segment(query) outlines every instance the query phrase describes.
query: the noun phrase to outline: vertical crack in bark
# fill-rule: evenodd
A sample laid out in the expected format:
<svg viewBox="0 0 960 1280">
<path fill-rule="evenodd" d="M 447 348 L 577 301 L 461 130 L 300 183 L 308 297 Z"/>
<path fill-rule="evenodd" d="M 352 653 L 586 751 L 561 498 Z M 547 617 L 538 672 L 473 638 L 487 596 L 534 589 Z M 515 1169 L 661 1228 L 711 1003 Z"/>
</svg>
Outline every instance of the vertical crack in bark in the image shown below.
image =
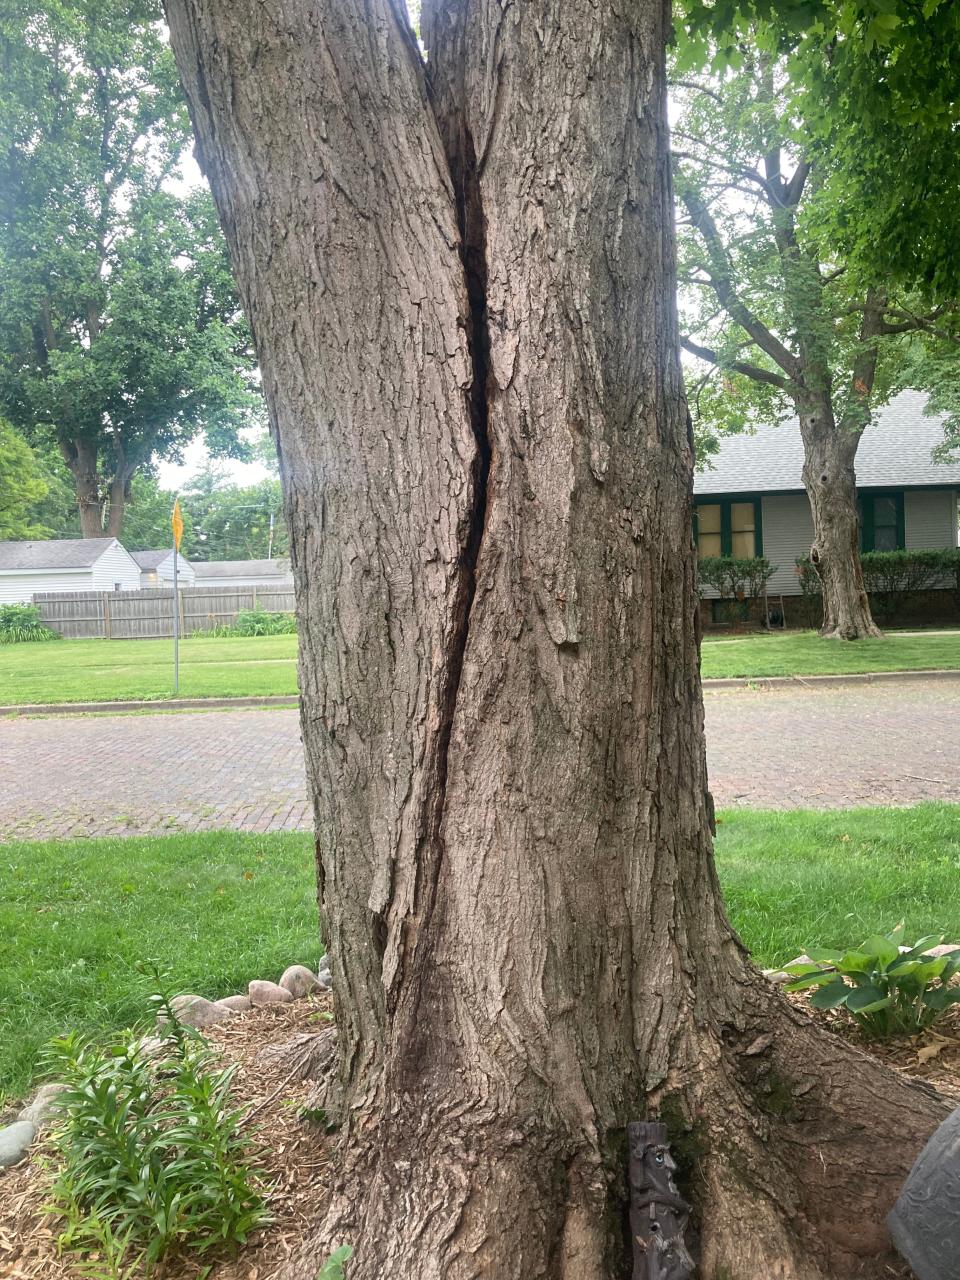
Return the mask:
<svg viewBox="0 0 960 1280">
<path fill-rule="evenodd" d="M 415 912 L 420 924 L 414 926 L 414 936 L 433 917 L 444 852 L 442 829 L 445 814 L 450 746 L 477 587 L 477 573 L 488 508 L 488 484 L 492 454 L 488 425 L 489 333 L 487 319 L 487 251 L 485 226 L 473 139 L 464 124 L 456 122 L 444 140 L 456 201 L 468 305 L 468 338 L 472 377 L 469 392 L 469 415 L 476 446 L 471 472 L 471 496 L 462 529 L 456 593 L 452 608 L 452 625 L 442 691 L 439 697 L 439 725 L 429 806 L 425 814 L 416 856 L 417 876 L 423 890 Z M 388 1009 L 393 1009 L 406 979 L 410 977 L 408 960 L 401 960 L 397 979 L 387 997 Z M 422 1044 L 407 1055 L 419 1073 L 423 1071 Z M 430 950 L 429 944 L 413 964 L 424 974 L 423 965 Z M 415 1006 L 424 998 L 425 981 L 416 984 Z"/>
<path fill-rule="evenodd" d="M 487 319 L 487 259 L 486 230 L 474 144 L 470 130 L 461 122 L 449 159 L 451 176 L 456 196 L 462 258 L 468 298 L 470 331 L 468 337 L 472 369 L 470 393 L 470 420 L 477 447 L 472 469 L 472 493 L 461 557 L 460 574 L 446 676 L 437 753 L 437 796 L 433 827 L 435 838 L 439 841 L 445 806 L 450 741 L 462 675 L 477 584 L 477 573 L 487 514 L 488 486 L 492 453 L 488 422 L 489 334 Z M 439 874 L 439 859 L 434 873 Z"/>
</svg>

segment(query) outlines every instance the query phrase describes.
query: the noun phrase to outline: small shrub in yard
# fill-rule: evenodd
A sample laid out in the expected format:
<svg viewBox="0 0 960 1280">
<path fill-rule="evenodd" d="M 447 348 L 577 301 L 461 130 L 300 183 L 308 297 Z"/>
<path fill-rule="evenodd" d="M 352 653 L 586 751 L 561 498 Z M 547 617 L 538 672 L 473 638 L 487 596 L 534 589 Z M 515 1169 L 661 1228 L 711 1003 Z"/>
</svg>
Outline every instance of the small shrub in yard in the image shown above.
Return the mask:
<svg viewBox="0 0 960 1280">
<path fill-rule="evenodd" d="M 14 643 L 57 640 L 61 638 L 58 633 L 50 629 L 42 622 L 39 608 L 32 605 L 10 604 L 0 606 L 0 643 Z"/>
<path fill-rule="evenodd" d="M 52 1187 L 50 1212 L 63 1218 L 60 1248 L 88 1256 L 80 1266 L 91 1279 L 114 1280 L 143 1270 L 147 1275 L 164 1257 L 187 1250 L 201 1254 L 216 1247 L 239 1245 L 266 1217 L 265 1205 L 250 1165 L 250 1137 L 241 1130 L 241 1111 L 229 1104 L 234 1068 L 218 1068 L 204 1040 L 179 1022 L 165 998 L 157 998 L 168 1019 L 161 1032 L 161 1046 L 148 1053 L 132 1032 L 103 1048 L 84 1043 L 76 1034 L 53 1043 L 53 1067 L 67 1086 L 60 1100 L 59 1124 L 53 1135 L 60 1166 Z"/>
<path fill-rule="evenodd" d="M 229 634 L 248 637 L 288 634 L 293 634 L 297 631 L 294 615 L 287 613 L 272 613 L 260 607 L 250 610 L 242 610 L 238 612 L 235 622 Z"/>
<path fill-rule="evenodd" d="M 859 948 L 845 952 L 810 949 L 810 962 L 789 965 L 785 971 L 795 976 L 786 989 L 793 992 L 816 987 L 810 1002 L 819 1009 L 846 1008 L 866 1036 L 875 1039 L 923 1033 L 951 1005 L 960 1001 L 960 986 L 949 985 L 960 970 L 960 952 L 938 957 L 927 954 L 927 949 L 943 941 L 938 937 L 924 937 L 912 948 L 901 951 L 902 934 L 900 926 L 889 935 L 869 937 Z"/>
</svg>

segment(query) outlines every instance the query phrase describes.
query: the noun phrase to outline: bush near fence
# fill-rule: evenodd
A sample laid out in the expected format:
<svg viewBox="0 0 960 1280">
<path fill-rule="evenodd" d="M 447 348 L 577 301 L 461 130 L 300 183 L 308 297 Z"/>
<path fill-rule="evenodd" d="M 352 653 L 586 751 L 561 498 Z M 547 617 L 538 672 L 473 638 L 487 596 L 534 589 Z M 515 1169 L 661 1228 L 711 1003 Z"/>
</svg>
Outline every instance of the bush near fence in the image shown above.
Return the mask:
<svg viewBox="0 0 960 1280">
<path fill-rule="evenodd" d="M 173 588 L 150 588 L 136 591 L 42 593 L 32 597 L 46 626 L 67 638 L 98 638 L 118 639 L 171 637 L 173 633 Z M 294 609 L 293 587 L 251 587 L 184 588 L 178 592 L 181 636 L 234 624 L 241 611 L 261 610 L 271 613 L 291 613 Z"/>
</svg>

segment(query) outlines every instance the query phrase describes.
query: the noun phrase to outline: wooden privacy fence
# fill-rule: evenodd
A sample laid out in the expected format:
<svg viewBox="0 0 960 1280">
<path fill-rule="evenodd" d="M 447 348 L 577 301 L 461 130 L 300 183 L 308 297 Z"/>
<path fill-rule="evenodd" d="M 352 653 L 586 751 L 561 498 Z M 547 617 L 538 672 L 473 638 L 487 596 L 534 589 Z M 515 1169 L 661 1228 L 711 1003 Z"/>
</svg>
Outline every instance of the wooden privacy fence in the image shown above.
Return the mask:
<svg viewBox="0 0 960 1280">
<path fill-rule="evenodd" d="M 44 624 L 68 638 L 164 638 L 173 635 L 173 588 L 150 588 L 136 591 L 106 591 L 64 592 L 35 594 L 32 601 L 39 607 Z M 238 611 L 260 607 L 269 612 L 294 612 L 293 587 L 200 587 L 184 588 L 178 591 L 181 635 L 189 635 L 194 631 L 207 631 L 218 625 L 234 623 Z"/>
</svg>

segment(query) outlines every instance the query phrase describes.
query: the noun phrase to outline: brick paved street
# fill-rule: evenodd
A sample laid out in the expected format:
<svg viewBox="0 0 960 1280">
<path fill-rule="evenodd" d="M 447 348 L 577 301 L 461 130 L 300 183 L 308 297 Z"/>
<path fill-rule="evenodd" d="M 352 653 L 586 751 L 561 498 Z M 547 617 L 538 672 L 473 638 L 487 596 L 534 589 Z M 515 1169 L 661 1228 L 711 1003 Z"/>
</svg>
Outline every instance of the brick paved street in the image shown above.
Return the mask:
<svg viewBox="0 0 960 1280">
<path fill-rule="evenodd" d="M 255 709 L 189 713 L 4 720 L 0 724 L 0 839 L 154 833 L 223 828 L 268 831 L 310 827 L 296 711 Z M 960 676 L 953 680 L 846 687 L 803 687 L 771 690 L 727 689 L 707 693 L 707 727 L 711 782 L 717 804 L 775 808 L 902 804 L 928 799 L 960 800 Z"/>
<path fill-rule="evenodd" d="M 291 710 L 247 709 L 188 713 L 17 719 L 0 721 L 0 839 L 145 834 L 230 828 L 257 832 L 309 828 L 311 815 L 307 799 L 297 711 Z"/>
</svg>

